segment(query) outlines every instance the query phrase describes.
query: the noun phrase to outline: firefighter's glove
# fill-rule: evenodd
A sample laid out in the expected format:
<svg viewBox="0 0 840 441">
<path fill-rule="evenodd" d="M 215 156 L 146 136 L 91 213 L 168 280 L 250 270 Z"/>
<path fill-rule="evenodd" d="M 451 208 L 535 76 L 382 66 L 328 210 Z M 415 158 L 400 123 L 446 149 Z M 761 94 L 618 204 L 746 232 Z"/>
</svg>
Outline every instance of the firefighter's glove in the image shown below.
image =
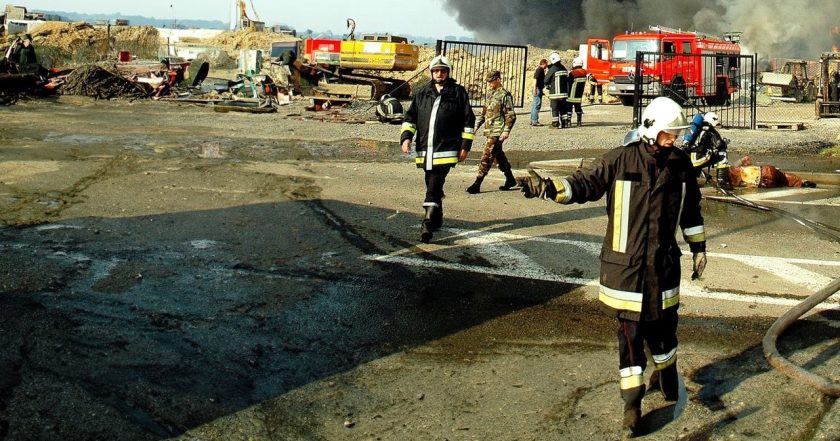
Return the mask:
<svg viewBox="0 0 840 441">
<path fill-rule="evenodd" d="M 533 170 L 529 170 L 529 176 L 521 177 L 517 179 L 523 193 L 526 198 L 532 198 L 536 197 L 548 200 L 556 201 L 558 196 L 558 191 L 553 181 L 549 178 L 544 178 Z"/>
<path fill-rule="evenodd" d="M 693 252 L 693 271 L 691 277 L 692 281 L 693 280 L 699 279 L 702 275 L 705 269 L 707 263 L 706 252 Z"/>
</svg>

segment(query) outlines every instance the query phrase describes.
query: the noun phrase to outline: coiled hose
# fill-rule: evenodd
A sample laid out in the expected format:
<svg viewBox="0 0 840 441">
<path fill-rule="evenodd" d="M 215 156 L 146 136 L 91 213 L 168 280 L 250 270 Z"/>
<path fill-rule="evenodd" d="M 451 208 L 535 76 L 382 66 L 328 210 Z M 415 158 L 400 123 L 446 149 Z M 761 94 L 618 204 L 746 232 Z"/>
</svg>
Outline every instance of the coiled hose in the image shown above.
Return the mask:
<svg viewBox="0 0 840 441">
<path fill-rule="evenodd" d="M 836 380 L 815 374 L 794 364 L 781 355 L 776 347 L 778 339 L 787 328 L 806 313 L 822 302 L 840 290 L 840 277 L 810 296 L 781 316 L 773 323 L 764 336 L 762 344 L 765 357 L 771 365 L 793 380 L 815 388 L 823 394 L 833 397 L 840 397 L 840 383 Z M 719 188 L 728 198 L 706 195 L 707 199 L 730 203 L 734 203 L 763 211 L 771 211 L 791 218 L 801 225 L 840 243 L 840 229 L 796 215 L 781 209 L 764 206 L 745 199 L 727 190 Z"/>
</svg>

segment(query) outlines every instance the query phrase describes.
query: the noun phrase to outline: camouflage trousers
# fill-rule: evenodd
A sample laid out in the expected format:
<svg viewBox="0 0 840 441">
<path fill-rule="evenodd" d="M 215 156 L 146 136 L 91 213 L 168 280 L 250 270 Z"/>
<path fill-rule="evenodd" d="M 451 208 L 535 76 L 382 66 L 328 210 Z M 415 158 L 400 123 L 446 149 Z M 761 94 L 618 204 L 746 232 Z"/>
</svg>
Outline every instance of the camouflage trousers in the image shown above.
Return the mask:
<svg viewBox="0 0 840 441">
<path fill-rule="evenodd" d="M 504 172 L 510 170 L 511 166 L 503 150 L 503 141 L 499 140 L 499 137 L 495 136 L 489 138 L 488 136 L 483 153 L 481 157 L 478 172 L 478 176 L 485 177 L 495 162 L 498 163 L 499 169 Z"/>
</svg>

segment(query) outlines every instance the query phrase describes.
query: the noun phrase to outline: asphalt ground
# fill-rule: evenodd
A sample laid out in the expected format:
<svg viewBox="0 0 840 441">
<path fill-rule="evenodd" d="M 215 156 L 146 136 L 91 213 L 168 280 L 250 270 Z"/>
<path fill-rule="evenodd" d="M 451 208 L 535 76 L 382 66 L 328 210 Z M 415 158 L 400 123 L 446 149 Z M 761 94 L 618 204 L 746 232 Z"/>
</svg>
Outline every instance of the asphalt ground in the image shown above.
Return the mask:
<svg viewBox="0 0 840 441">
<path fill-rule="evenodd" d="M 202 107 L 146 102 L 97 102 L 63 97 L 55 101 L 25 102 L 2 111 L 0 167 L 0 438 L 5 440 L 278 439 L 522 439 L 581 440 L 618 438 L 621 419 L 614 320 L 602 313 L 596 300 L 597 253 L 606 223 L 604 203 L 563 206 L 497 190 L 504 177 L 492 170 L 480 195 L 465 194 L 477 167 L 477 155 L 454 169 L 447 181 L 446 225 L 430 244 L 418 244 L 423 176 L 395 145 L 397 126 L 356 122 L 359 111 L 307 115 L 301 106 L 273 115 L 221 114 Z M 837 401 L 782 375 L 765 361 L 760 342 L 776 317 L 840 274 L 840 247 L 833 237 L 804 228 L 792 218 L 707 199 L 704 203 L 710 261 L 703 279 L 682 283 L 679 367 L 684 390 L 677 403 L 667 403 L 655 392 L 644 399 L 643 440 L 690 439 L 837 440 L 839 431 Z M 836 294 L 794 325 L 780 338 L 779 351 L 798 365 L 837 381 L 838 299 Z M 534 160 L 588 157 L 604 149 L 575 147 L 576 140 L 609 138 L 623 128 L 593 125 L 557 134 L 545 145 L 545 128 L 522 128 L 509 146 L 519 175 Z M 739 195 L 836 228 L 839 188 L 821 184 L 815 189 L 746 190 Z M 745 150 L 759 160 L 788 148 L 772 144 L 775 134 L 733 132 L 733 141 L 762 139 L 765 149 Z M 784 165 L 817 164 L 809 170 L 830 171 L 837 159 L 801 149 Z"/>
</svg>

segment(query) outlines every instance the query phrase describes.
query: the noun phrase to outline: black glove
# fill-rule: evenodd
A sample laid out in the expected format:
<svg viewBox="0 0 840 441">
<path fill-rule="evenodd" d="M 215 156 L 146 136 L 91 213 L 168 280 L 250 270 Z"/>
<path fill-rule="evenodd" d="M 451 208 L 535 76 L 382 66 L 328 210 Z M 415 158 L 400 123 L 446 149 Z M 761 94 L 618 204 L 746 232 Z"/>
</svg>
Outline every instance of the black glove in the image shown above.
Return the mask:
<svg viewBox="0 0 840 441">
<path fill-rule="evenodd" d="M 705 252 L 693 252 L 693 271 L 691 277 L 692 281 L 693 280 L 699 279 L 702 275 L 706 266 L 707 260 Z"/>
<path fill-rule="evenodd" d="M 536 197 L 555 201 L 558 193 L 557 189 L 550 178 L 543 178 L 533 170 L 529 170 L 529 176 L 517 178 L 518 183 L 520 186 L 524 196 L 527 198 L 532 198 Z"/>
</svg>

